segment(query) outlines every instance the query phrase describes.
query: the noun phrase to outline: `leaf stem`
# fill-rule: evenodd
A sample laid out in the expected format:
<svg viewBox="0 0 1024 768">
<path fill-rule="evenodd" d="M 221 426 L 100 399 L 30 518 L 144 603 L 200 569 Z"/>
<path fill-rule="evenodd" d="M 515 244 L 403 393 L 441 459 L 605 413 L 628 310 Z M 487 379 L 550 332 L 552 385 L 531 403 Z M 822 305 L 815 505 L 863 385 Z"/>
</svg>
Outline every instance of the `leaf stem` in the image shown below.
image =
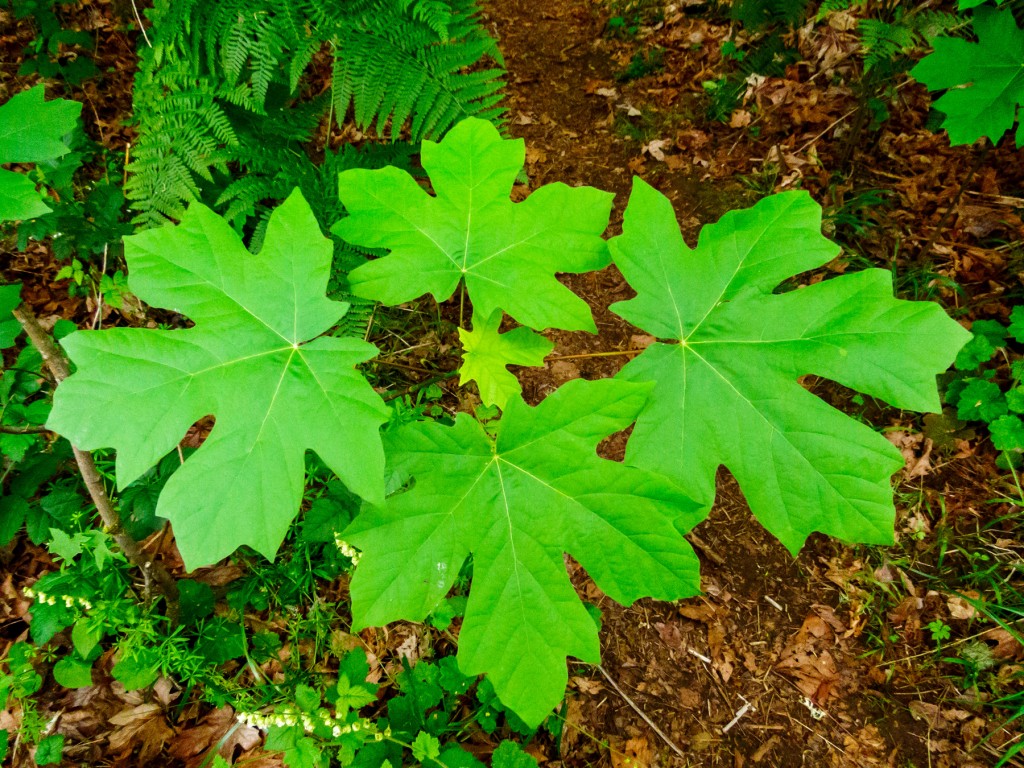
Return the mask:
<svg viewBox="0 0 1024 768">
<path fill-rule="evenodd" d="M 461 371 L 457 370 L 432 377 L 412 385 L 398 392 L 394 393 L 382 399 L 385 403 L 390 402 L 403 396 L 408 395 L 427 387 L 431 385 L 458 375 Z"/>
<path fill-rule="evenodd" d="M 122 519 L 110 500 L 91 453 L 72 446 L 75 458 L 86 487 L 107 532 L 117 543 L 130 562 L 156 581 L 167 602 L 168 615 L 174 623 L 177 617 L 179 593 L 175 579 L 162 565 L 141 549 L 140 545 L 125 529 Z M 31 310 L 23 306 L 13 311 L 13 315 L 21 324 L 58 384 L 70 375 L 68 362 L 51 337 L 40 325 Z"/>
<path fill-rule="evenodd" d="M 645 349 L 630 349 L 628 350 L 601 352 L 567 355 L 550 355 L 545 358 L 545 361 L 551 361 L 590 358 L 605 357 L 625 355 L 633 355 L 642 353 Z"/>
</svg>

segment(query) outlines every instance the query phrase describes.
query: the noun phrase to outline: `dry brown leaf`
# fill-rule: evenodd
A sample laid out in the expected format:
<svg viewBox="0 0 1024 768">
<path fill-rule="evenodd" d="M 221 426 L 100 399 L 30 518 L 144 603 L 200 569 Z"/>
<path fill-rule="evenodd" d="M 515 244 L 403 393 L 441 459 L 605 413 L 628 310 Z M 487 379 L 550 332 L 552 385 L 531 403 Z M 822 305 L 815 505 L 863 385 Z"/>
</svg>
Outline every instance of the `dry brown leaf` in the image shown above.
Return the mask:
<svg viewBox="0 0 1024 768">
<path fill-rule="evenodd" d="M 162 706 L 153 702 L 143 704 L 123 710 L 109 719 L 109 724 L 117 726 L 109 735 L 108 744 L 110 751 L 125 757 L 132 754 L 133 764 L 143 766 L 149 764 L 161 754 L 165 745 L 175 739 L 175 731 L 168 723 Z"/>
<path fill-rule="evenodd" d="M 594 679 L 577 676 L 572 678 L 572 682 L 575 687 L 583 693 L 591 695 L 597 694 L 603 691 L 603 686 L 600 681 Z"/>
</svg>

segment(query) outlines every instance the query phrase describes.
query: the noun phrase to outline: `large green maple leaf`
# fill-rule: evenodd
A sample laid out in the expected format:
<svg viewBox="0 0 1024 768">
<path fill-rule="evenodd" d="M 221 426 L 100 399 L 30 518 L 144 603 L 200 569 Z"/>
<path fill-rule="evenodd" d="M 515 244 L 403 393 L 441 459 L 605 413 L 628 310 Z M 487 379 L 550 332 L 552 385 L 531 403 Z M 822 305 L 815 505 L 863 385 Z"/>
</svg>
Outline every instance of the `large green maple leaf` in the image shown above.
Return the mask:
<svg viewBox="0 0 1024 768">
<path fill-rule="evenodd" d="M 70 151 L 63 138 L 75 128 L 82 105 L 75 101 L 55 100 L 45 103 L 43 86 L 39 85 L 13 97 L 0 107 L 0 164 L 40 162 L 56 159 Z M 22 220 L 43 215 L 51 210 L 39 195 L 33 182 L 25 175 L 0 168 L 0 220 Z"/>
<path fill-rule="evenodd" d="M 772 293 L 783 280 L 828 262 L 839 250 L 820 234 L 821 208 L 803 191 L 769 196 L 750 209 L 731 213 L 701 231 L 696 251 L 685 246 L 669 200 L 637 178 L 626 212 L 622 236 L 609 241 L 614 261 L 638 295 L 611 308 L 623 318 L 659 338 L 677 342 L 653 344 L 618 374 L 625 380 L 655 383 L 653 395 L 627 443 L 627 462 L 667 473 L 698 501 L 708 504 L 714 499 L 716 470 L 723 464 L 735 475 L 756 517 L 795 554 L 813 530 L 854 541 L 885 543 L 892 541 L 894 512 L 889 476 L 903 465 L 900 453 L 875 431 L 834 409 L 801 387 L 797 377 L 813 373 L 911 410 L 940 411 L 935 375 L 947 368 L 970 335 L 933 303 L 894 300 L 889 272 L 871 269 L 779 294 Z"/>
<path fill-rule="evenodd" d="M 597 332 L 588 305 L 556 280 L 555 272 L 577 273 L 603 268 L 609 261 L 606 244 L 600 235 L 607 225 L 613 194 L 587 187 L 572 188 L 560 183 L 542 186 L 521 203 L 512 203 L 508 197 L 525 160 L 523 140 L 503 140 L 495 127 L 486 121 L 471 117 L 456 125 L 440 143 L 423 141 L 422 160 L 437 196 L 426 193 L 407 172 L 391 167 L 376 170 L 350 169 L 339 176 L 340 197 L 349 215 L 334 226 L 332 232 L 352 243 L 366 247 L 390 249 L 390 254 L 354 269 L 348 277 L 353 294 L 394 305 L 431 293 L 438 302 L 451 297 L 463 279 L 476 313 L 487 318 L 499 307 L 524 325 L 539 329 L 551 327 Z"/>
<path fill-rule="evenodd" d="M 612 380 L 568 382 L 536 407 L 528 407 L 518 395 L 510 399 L 493 441 L 478 422 L 461 413 L 452 427 L 420 421 L 386 436 L 387 456 L 401 475 L 412 478 L 412 488 L 358 517 L 342 535 L 365 552 L 351 584 L 355 626 L 382 625 L 397 619 L 421 620 L 446 596 L 468 555 L 473 554 L 473 580 L 459 641 L 458 661 L 465 674 L 487 673 L 501 699 L 529 724 L 537 725 L 565 694 L 567 655 L 594 662 L 600 657 L 596 624 L 574 592 L 566 572 L 563 553 L 574 555 L 608 596 L 627 604 L 644 595 L 673 600 L 699 592 L 698 560 L 682 536 L 703 514 L 675 485 L 657 474 L 599 458 L 595 448 L 602 438 L 629 425 L 642 408 L 651 387 Z"/>
<path fill-rule="evenodd" d="M 348 306 L 325 297 L 333 247 L 321 234 L 309 206 L 297 191 L 272 214 L 260 254 L 249 253 L 228 223 L 202 205 L 193 205 L 178 226 L 151 230 L 124 239 L 130 287 L 145 302 L 188 315 L 196 326 L 180 330 L 117 329 L 73 334 L 61 341 L 78 370 L 58 387 L 48 426 L 84 449 L 115 447 L 118 487 L 124 488 L 176 446 L 192 423 L 212 413 L 217 424 L 199 450 L 170 478 L 158 501 L 157 514 L 172 520 L 179 549 L 189 568 L 214 562 L 245 543 L 272 559 L 298 509 L 304 486 L 304 453 L 312 448 L 354 493 L 374 502 L 383 499 L 383 454 L 378 427 L 387 417 L 386 407 L 354 366 L 376 355 L 376 347 L 357 339 L 321 336 L 344 315 Z"/>
<path fill-rule="evenodd" d="M 909 73 L 932 91 L 950 89 L 934 103 L 934 107 L 946 115 L 942 124 L 947 131 L 952 145 L 970 144 L 984 135 L 996 144 L 1005 132 L 1013 126 L 1019 104 L 1024 103 L 1024 32 L 1017 27 L 1012 10 L 978 9 L 973 17 L 973 27 L 978 39 L 977 44 L 960 38 L 940 37 L 932 40 L 934 51 L 923 59 Z M 1024 126 L 1018 128 L 1016 139 L 1017 146 L 1024 144 Z"/>
</svg>

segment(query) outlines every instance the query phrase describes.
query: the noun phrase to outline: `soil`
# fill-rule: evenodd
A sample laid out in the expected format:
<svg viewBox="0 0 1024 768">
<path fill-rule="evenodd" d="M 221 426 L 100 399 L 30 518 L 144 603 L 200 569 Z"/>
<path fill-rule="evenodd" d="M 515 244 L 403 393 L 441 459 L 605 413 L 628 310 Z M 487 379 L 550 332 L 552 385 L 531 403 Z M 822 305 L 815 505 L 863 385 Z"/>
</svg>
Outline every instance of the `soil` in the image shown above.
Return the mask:
<svg viewBox="0 0 1024 768">
<path fill-rule="evenodd" d="M 955 627 L 957 643 L 977 637 L 994 649 L 1007 682 L 1018 672 L 1022 651 L 1009 637 L 965 618 L 954 590 L 968 563 L 937 555 L 940 535 L 966 538 L 985 528 L 1014 559 L 1023 549 L 985 439 L 957 437 L 946 448 L 925 443 L 914 415 L 864 409 L 857 412 L 902 434 L 909 467 L 897 489 L 899 545 L 893 551 L 851 547 L 815 536 L 795 558 L 754 520 L 735 481 L 722 469 L 713 514 L 690 535 L 702 562 L 702 597 L 673 604 L 644 600 L 623 608 L 605 597 L 576 563 L 567 562 L 580 593 L 602 609 L 602 665 L 570 665 L 570 690 L 560 739 L 541 738 L 528 748 L 542 765 L 640 767 L 645 766 L 975 768 L 991 765 L 1019 733 L 986 703 L 986 693 L 967 689 L 956 665 L 942 664 L 924 627 L 937 618 Z M 1007 140 L 986 154 L 973 147 L 950 148 L 945 136 L 926 131 L 929 97 L 918 84 L 901 88 L 891 121 L 878 133 L 856 133 L 856 96 L 822 74 L 850 66 L 857 41 L 849 30 L 831 28 L 794 41 L 806 56 L 783 76 L 756 82 L 727 125 L 703 118 L 703 81 L 717 76 L 728 25 L 673 6 L 631 39 L 608 35 L 609 8 L 591 0 L 494 0 L 484 11 L 506 57 L 509 131 L 527 142 L 528 190 L 552 182 L 599 187 L 617 195 L 608 235 L 618 233 L 633 177 L 639 175 L 671 198 L 687 241 L 693 246 L 700 227 L 773 191 L 800 186 L 835 211 L 868 189 L 887 188 L 893 197 L 865 236 L 824 271 L 840 272 L 864 259 L 893 268 L 906 292 L 942 300 L 964 318 L 1007 319 L 1011 296 L 1020 296 L 1024 264 L 1019 253 L 1024 168 Z M 633 294 L 615 268 L 563 280 L 592 306 L 600 335 L 551 331 L 556 347 L 546 367 L 518 369 L 527 401 L 535 403 L 570 378 L 608 378 L 651 339 L 607 310 Z M 90 134 L 122 152 L 132 137 L 122 122 L 129 111 L 134 39 L 101 13 L 84 21 L 96 32 L 110 96 L 88 83 L 82 92 Z M 5 257 L 5 276 L 26 281 L 26 300 L 41 315 L 84 320 L 91 310 L 53 279 L 58 267 L 42 246 Z M 189 706 L 172 730 L 162 721 L 167 748 L 149 756 L 158 765 L 197 765 L 205 752 L 174 748 L 186 730 L 209 750 L 233 725 L 230 713 Z M 144 702 L 98 694 L 93 701 L 65 693 L 51 702 L 53 711 L 91 712 L 81 740 L 101 745 L 79 755 L 104 755 L 116 739 L 122 754 L 142 758 L 123 731 L 105 731 L 96 723 Z M 15 589 L 52 564 L 43 551 L 26 548 L 9 553 L 5 639 L 14 640 L 25 630 Z M 638 79 L 621 80 L 636 51 L 663 50 L 663 68 Z M 852 392 L 810 379 L 805 384 L 838 407 L 858 411 Z M 30 32 L 15 24 L 0 37 L 7 61 L 15 61 Z M 604 456 L 620 459 L 626 435 L 618 435 L 601 446 Z M 254 743 L 234 751 L 271 766 Z M 364 634 L 365 643 L 392 646 L 382 635 Z M 851 236 L 837 217 L 834 234 Z M 3 65 L 12 89 L 21 82 Z"/>
</svg>

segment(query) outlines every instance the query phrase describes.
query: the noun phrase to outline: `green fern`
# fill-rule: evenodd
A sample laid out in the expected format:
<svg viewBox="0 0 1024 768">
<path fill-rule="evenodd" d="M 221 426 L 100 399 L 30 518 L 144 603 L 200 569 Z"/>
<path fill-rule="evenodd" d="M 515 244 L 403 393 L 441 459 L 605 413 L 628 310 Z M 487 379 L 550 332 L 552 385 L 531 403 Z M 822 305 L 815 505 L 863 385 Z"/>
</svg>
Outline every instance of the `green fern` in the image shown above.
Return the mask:
<svg viewBox="0 0 1024 768">
<path fill-rule="evenodd" d="M 341 123 L 349 116 L 361 130 L 374 130 L 395 140 L 406 133 L 415 141 L 438 136 L 469 114 L 499 122 L 503 68 L 496 44 L 480 24 L 475 0 L 349 0 L 339 3 L 310 0 L 157 0 L 150 13 L 152 48 L 142 48 L 135 98 L 139 138 L 129 167 L 128 195 L 137 214 L 136 224 L 151 225 L 180 216 L 186 201 L 208 201 L 242 226 L 249 217 L 259 223 L 263 203 L 283 197 L 310 175 L 307 145 L 326 113 Z M 323 52 L 333 59 L 329 89 L 307 76 Z M 290 160 L 283 170 L 270 170 L 270 163 Z M 499 66 L 480 67 L 486 58 Z"/>
<path fill-rule="evenodd" d="M 889 22 L 873 19 L 862 19 L 858 25 L 864 57 L 865 73 L 884 65 L 890 69 L 915 51 L 927 46 L 927 40 L 963 25 L 965 20 L 954 14 L 936 11 L 923 11 L 918 13 L 897 13 L 893 21 Z"/>
<path fill-rule="evenodd" d="M 810 0 L 738 0 L 732 4 L 730 14 L 733 20 L 739 22 L 749 31 L 758 31 L 770 26 L 777 25 L 793 26 L 801 23 L 806 15 Z"/>
</svg>

